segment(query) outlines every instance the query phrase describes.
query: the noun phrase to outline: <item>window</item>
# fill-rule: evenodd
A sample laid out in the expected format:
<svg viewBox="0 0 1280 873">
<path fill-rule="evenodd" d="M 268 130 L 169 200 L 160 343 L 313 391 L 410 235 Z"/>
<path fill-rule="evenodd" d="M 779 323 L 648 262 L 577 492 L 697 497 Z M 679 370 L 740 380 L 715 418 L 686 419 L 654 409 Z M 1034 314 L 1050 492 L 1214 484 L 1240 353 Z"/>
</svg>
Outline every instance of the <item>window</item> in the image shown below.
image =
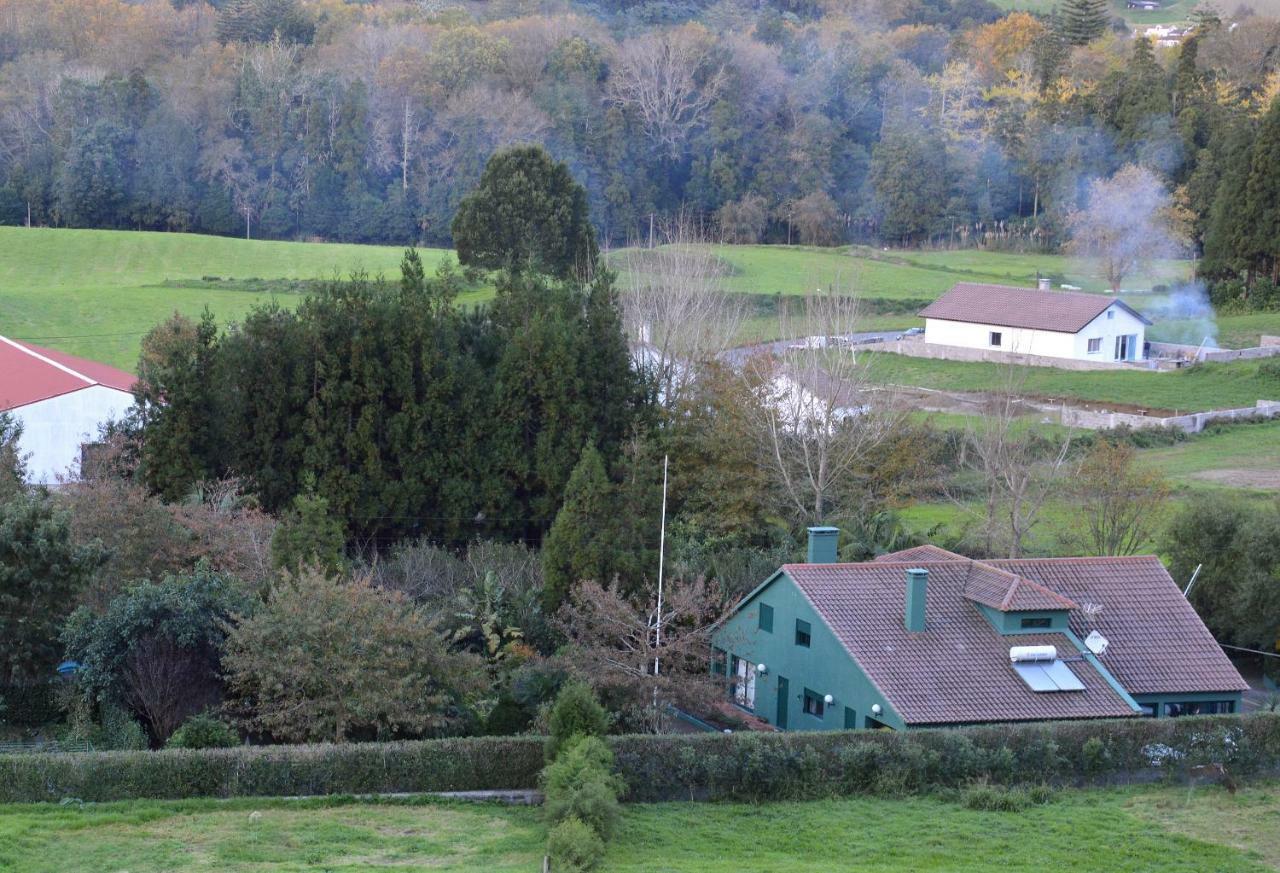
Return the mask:
<svg viewBox="0 0 1280 873">
<path fill-rule="evenodd" d="M 1107 319 L 1110 320 L 1114 319 L 1115 313 L 1113 309 L 1108 309 L 1106 315 Z"/>
<path fill-rule="evenodd" d="M 1099 338 L 1090 338 L 1088 341 L 1087 352 L 1090 354 L 1100 354 L 1102 338 L 1098 337 Z"/>
<path fill-rule="evenodd" d="M 754 709 L 756 677 L 756 665 L 748 660 L 734 656 L 733 661 L 733 673 L 732 698 L 738 705 L 750 710 Z"/>
<path fill-rule="evenodd" d="M 1002 344 L 1002 333 L 1000 332 L 993 331 L 989 333 L 989 345 L 993 347 L 1000 347 Z"/>
<path fill-rule="evenodd" d="M 722 676 L 726 675 L 726 662 L 728 658 L 728 653 L 724 650 L 713 647 L 712 660 L 712 674 Z"/>
<path fill-rule="evenodd" d="M 1045 617 L 1035 617 L 1031 618 L 1021 618 L 1021 628 L 1026 629 L 1051 628 L 1052 623 L 1051 618 Z"/>
<path fill-rule="evenodd" d="M 811 640 L 811 627 L 809 623 L 802 620 L 797 620 L 795 630 L 795 645 L 810 648 Z"/>
<path fill-rule="evenodd" d="M 759 606 L 758 627 L 760 630 L 771 633 L 773 629 L 773 610 L 771 606 L 761 603 Z"/>
<path fill-rule="evenodd" d="M 803 712 L 820 719 L 824 717 L 825 711 L 825 703 L 823 697 L 815 692 L 806 688 L 803 694 Z"/>
<path fill-rule="evenodd" d="M 1234 712 L 1234 702 L 1228 701 L 1165 703 L 1165 715 L 1169 717 L 1176 717 L 1192 715 L 1227 714 Z"/>
</svg>

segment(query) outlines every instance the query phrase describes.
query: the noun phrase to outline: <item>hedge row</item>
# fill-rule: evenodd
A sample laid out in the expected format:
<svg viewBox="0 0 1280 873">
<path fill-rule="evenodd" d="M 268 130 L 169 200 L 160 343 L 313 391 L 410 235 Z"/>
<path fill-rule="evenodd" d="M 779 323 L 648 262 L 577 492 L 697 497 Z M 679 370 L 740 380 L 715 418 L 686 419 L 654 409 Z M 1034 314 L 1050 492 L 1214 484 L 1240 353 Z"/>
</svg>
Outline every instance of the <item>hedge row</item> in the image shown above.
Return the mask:
<svg viewBox="0 0 1280 873">
<path fill-rule="evenodd" d="M 535 787 L 544 762 L 541 737 L 483 737 L 405 742 L 332 745 L 242 747 L 219 749 L 19 755 L 0 755 L 0 802 L 58 801 L 67 798 L 94 801 L 203 797 L 282 796 L 516 789 Z"/>
<path fill-rule="evenodd" d="M 1260 713 L 1244 716 L 1068 722 L 923 731 L 641 736 L 610 737 L 619 772 L 628 783 L 627 800 L 710 799 L 768 800 L 862 793 L 906 793 L 959 786 L 978 778 L 997 784 L 1104 784 L 1186 777 L 1196 765 L 1221 764 L 1235 778 L 1280 772 L 1280 714 Z M 484 737 L 395 743 L 0 756 L 0 802 L 56 801 L 69 797 L 89 801 L 147 798 L 320 795 L 533 788 L 544 760 L 541 737 Z"/>
<path fill-rule="evenodd" d="M 1109 784 L 1186 778 L 1199 765 L 1220 764 L 1235 779 L 1280 772 L 1280 714 L 1260 713 L 1246 716 L 1210 716 L 1193 718 L 1063 722 L 900 732 L 851 732 L 618 737 L 613 742 L 618 768 L 629 785 L 626 801 L 653 801 L 675 799 L 749 800 L 795 799 L 867 793 L 898 794 L 957 787 L 978 779 L 1001 785 L 1047 784 L 1062 785 Z"/>
</svg>

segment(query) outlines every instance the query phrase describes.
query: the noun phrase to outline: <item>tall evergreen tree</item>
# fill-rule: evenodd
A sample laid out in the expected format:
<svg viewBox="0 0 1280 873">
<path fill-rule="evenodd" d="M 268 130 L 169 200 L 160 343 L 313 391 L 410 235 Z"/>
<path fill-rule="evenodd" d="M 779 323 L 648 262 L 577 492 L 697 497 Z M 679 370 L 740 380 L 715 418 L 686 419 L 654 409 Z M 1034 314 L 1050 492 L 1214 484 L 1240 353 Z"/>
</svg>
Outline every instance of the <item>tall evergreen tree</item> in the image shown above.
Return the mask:
<svg viewBox="0 0 1280 873">
<path fill-rule="evenodd" d="M 1223 135 L 1223 142 L 1213 161 L 1218 179 L 1205 226 L 1203 249 L 1204 256 L 1198 267 L 1200 274 L 1212 278 L 1224 278 L 1241 274 L 1249 269 L 1248 249 L 1253 219 L 1250 214 L 1248 193 L 1253 137 L 1252 124 L 1246 119 L 1240 119 Z M 1203 173 L 1209 172 L 1209 161 L 1202 161 Z M 1201 179 L 1206 188 L 1210 180 Z"/>
<path fill-rule="evenodd" d="M 543 543 L 542 557 L 544 581 L 543 608 L 548 613 L 555 612 L 566 600 L 573 585 L 584 580 L 595 581 L 607 587 L 613 580 L 617 543 L 614 528 L 618 523 L 614 487 L 608 478 L 601 455 L 594 445 L 588 443 L 583 448 L 565 491 L 564 503 Z"/>
<path fill-rule="evenodd" d="M 1106 31 L 1109 21 L 1109 9 L 1107 0 L 1064 0 L 1061 15 L 1062 35 L 1068 44 L 1077 46 L 1086 44 L 1101 36 Z"/>
<path fill-rule="evenodd" d="M 1253 270 L 1267 275 L 1274 281 L 1280 278 L 1280 100 L 1275 100 L 1263 118 L 1252 146 L 1245 202 L 1246 219 L 1249 226 L 1247 257 Z"/>
<path fill-rule="evenodd" d="M 462 200 L 451 225 L 460 263 L 492 269 L 531 270 L 563 279 L 588 276 L 594 269 L 599 252 L 589 217 L 586 191 L 574 180 L 565 164 L 556 162 L 539 146 L 520 146 L 496 153 L 487 163 L 478 187 Z"/>
</svg>

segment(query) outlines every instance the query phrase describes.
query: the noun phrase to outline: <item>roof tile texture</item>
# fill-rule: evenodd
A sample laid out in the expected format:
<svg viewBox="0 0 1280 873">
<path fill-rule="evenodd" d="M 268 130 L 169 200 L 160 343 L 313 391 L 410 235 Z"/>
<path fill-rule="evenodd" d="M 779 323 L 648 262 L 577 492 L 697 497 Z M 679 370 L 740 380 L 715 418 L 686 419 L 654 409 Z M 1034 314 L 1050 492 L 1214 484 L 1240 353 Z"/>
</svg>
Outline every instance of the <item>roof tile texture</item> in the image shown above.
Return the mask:
<svg viewBox="0 0 1280 873">
<path fill-rule="evenodd" d="M 1059 291 L 1050 291 L 999 285 L 961 282 L 955 285 L 943 296 L 918 313 L 926 318 L 1069 333 L 1077 333 L 1111 305 L 1117 303 L 1138 317 L 1143 317 L 1113 295 Z"/>
<path fill-rule="evenodd" d="M 1010 665 L 1008 655 L 1011 645 L 1051 644 L 1069 656 L 1079 652 L 1062 633 L 1041 633 L 1002 638 L 964 595 L 969 566 L 968 560 L 934 562 L 874 562 L 861 564 L 787 565 L 782 569 L 792 578 L 857 662 L 908 724 L 938 724 L 1133 716 L 1133 711 L 1087 661 L 1068 664 L 1085 686 L 1084 692 L 1033 693 Z M 929 571 L 925 632 L 912 634 L 904 628 L 905 570 L 917 566 Z"/>
</svg>

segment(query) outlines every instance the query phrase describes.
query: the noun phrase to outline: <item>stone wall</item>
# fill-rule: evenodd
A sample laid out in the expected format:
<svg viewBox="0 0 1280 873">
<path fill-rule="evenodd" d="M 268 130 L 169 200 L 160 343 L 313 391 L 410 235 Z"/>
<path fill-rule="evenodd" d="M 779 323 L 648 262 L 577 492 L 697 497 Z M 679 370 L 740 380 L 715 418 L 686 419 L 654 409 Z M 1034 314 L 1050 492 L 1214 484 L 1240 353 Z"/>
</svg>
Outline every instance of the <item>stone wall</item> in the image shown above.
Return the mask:
<svg viewBox="0 0 1280 873">
<path fill-rule="evenodd" d="M 1242 349 L 1220 349 L 1214 348 L 1201 350 L 1200 346 L 1169 343 L 1151 342 L 1149 346 L 1152 354 L 1206 362 L 1223 362 L 1258 359 L 1280 356 L 1280 337 L 1263 336 L 1260 346 Z"/>
<path fill-rule="evenodd" d="M 1158 417 L 1112 412 L 1098 412 L 1063 406 L 1059 413 L 1062 425 L 1095 429 L 1108 429 L 1124 425 L 1133 428 L 1164 427 L 1176 427 L 1188 433 L 1198 433 L 1208 424 L 1215 421 L 1232 420 L 1257 417 L 1268 418 L 1280 417 L 1280 402 L 1259 400 L 1254 407 L 1209 411 L 1180 416 Z"/>
</svg>

